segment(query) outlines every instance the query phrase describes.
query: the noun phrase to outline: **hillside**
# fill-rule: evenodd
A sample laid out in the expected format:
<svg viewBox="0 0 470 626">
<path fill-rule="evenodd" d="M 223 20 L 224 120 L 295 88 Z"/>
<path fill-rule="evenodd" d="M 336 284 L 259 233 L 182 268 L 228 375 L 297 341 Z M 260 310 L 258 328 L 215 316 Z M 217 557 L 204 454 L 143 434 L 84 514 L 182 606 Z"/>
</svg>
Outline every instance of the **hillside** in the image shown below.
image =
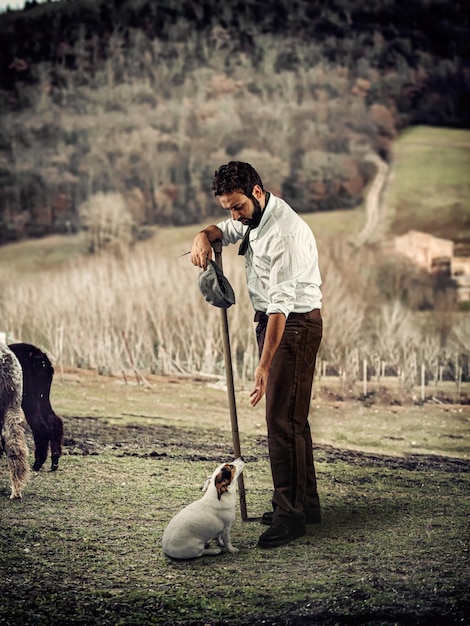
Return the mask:
<svg viewBox="0 0 470 626">
<path fill-rule="evenodd" d="M 396 133 L 418 123 L 464 128 L 470 126 L 468 17 L 463 2 L 428 1 L 359 3 L 351 0 L 277 2 L 201 2 L 106 0 L 75 0 L 34 5 L 0 15 L 0 243 L 43 234 L 76 232 L 106 214 L 110 223 L 119 215 L 130 238 L 144 237 L 147 225 L 184 225 L 207 219 L 219 211 L 208 191 L 214 167 L 232 158 L 250 161 L 262 172 L 266 185 L 285 196 L 300 212 L 321 212 L 360 206 L 375 169 L 363 157 L 371 151 L 391 163 Z"/>
<path fill-rule="evenodd" d="M 394 144 L 393 171 L 390 179 L 387 193 L 383 199 L 382 229 L 386 239 L 390 239 L 411 229 L 422 230 L 436 236 L 450 239 L 462 248 L 470 243 L 470 177 L 470 130 L 442 129 L 422 126 L 411 128 L 396 137 Z M 55 235 L 0 245 L 0 269 L 10 266 L 27 273 L 59 268 L 80 257 L 86 250 L 86 235 L 82 232 L 68 235 Z M 356 241 L 365 226 L 367 219 L 365 203 L 361 203 L 355 210 L 338 210 L 303 213 L 302 217 L 310 226 L 322 246 L 333 240 L 352 243 Z M 148 234 L 157 238 L 159 250 L 165 249 L 172 257 L 186 251 L 194 233 L 194 225 L 174 227 L 168 225 L 153 227 Z M 435 146 L 440 146 L 440 156 L 452 154 L 451 158 L 435 158 Z M 201 224 L 210 223 L 212 219 L 206 218 Z M 430 192 L 423 194 L 423 186 Z"/>
</svg>

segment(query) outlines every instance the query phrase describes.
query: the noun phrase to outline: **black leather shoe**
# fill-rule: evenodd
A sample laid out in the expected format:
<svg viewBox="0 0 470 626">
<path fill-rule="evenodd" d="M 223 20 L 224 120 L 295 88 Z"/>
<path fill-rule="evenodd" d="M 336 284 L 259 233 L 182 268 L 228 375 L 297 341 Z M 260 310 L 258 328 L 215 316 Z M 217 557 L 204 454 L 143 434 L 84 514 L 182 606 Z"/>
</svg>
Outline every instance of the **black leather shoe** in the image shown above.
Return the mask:
<svg viewBox="0 0 470 626">
<path fill-rule="evenodd" d="M 319 509 L 308 512 L 306 515 L 305 523 L 308 525 L 321 523 L 321 513 L 320 509 Z M 261 524 L 269 526 L 272 525 L 274 512 L 273 511 L 269 511 L 264 513 L 261 517 Z"/>
<path fill-rule="evenodd" d="M 270 525 L 270 528 L 261 535 L 258 541 L 258 546 L 262 548 L 273 548 L 288 544 L 293 540 L 306 534 L 305 525 L 303 524 L 294 524 L 290 525 L 279 523 Z"/>
</svg>

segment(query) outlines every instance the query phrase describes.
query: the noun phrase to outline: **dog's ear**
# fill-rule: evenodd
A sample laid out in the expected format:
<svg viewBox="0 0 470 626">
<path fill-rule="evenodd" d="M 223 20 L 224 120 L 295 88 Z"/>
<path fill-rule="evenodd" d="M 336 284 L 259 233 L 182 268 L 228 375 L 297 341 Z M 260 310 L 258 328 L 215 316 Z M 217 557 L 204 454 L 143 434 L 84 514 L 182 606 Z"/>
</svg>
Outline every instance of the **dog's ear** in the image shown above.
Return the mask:
<svg viewBox="0 0 470 626">
<path fill-rule="evenodd" d="M 223 494 L 228 490 L 233 478 L 233 471 L 234 465 L 226 464 L 216 476 L 215 479 L 215 485 L 217 492 L 219 501 Z"/>
</svg>

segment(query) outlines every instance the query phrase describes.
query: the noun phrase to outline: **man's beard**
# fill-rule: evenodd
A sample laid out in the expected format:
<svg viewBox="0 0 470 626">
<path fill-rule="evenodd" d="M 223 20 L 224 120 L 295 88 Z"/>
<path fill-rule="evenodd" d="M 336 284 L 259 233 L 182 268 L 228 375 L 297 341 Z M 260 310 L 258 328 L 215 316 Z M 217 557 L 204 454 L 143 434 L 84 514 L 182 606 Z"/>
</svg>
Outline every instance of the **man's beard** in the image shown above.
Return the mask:
<svg viewBox="0 0 470 626">
<path fill-rule="evenodd" d="M 251 228 L 255 228 L 259 225 L 263 213 L 263 209 L 262 209 L 260 204 L 256 197 L 252 196 L 251 196 L 254 206 L 254 211 L 251 219 L 249 224 Z"/>
</svg>

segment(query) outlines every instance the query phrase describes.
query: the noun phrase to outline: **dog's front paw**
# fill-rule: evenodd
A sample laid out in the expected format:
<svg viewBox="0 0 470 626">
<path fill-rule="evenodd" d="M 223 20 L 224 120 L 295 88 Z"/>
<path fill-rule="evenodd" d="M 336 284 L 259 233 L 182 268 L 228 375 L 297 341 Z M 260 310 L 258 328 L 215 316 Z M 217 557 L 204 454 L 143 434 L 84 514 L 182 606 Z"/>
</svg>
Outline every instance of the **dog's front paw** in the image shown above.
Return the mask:
<svg viewBox="0 0 470 626">
<path fill-rule="evenodd" d="M 231 553 L 235 553 L 240 552 L 238 551 L 240 550 L 232 545 L 228 545 L 230 546 L 226 546 L 226 550 Z"/>
</svg>

